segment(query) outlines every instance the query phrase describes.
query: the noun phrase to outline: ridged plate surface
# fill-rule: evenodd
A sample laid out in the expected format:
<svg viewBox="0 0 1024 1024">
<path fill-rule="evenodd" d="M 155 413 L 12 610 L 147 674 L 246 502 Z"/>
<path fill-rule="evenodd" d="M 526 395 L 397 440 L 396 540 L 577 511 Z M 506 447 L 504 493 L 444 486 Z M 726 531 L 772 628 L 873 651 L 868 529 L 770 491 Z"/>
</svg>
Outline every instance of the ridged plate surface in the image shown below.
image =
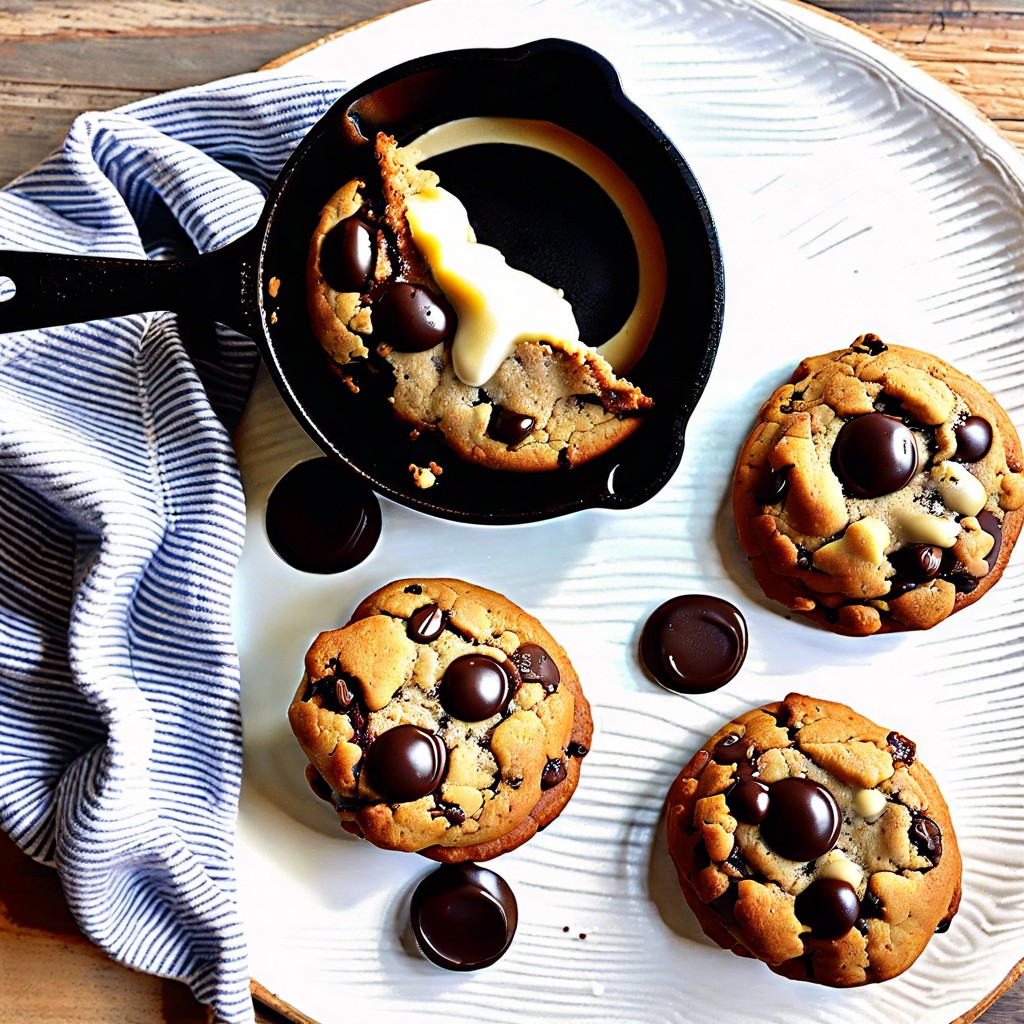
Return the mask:
<svg viewBox="0 0 1024 1024">
<path fill-rule="evenodd" d="M 262 510 L 273 483 L 294 463 L 317 453 L 263 379 L 238 438 L 251 519 L 235 599 L 242 661 L 246 762 L 239 836 L 239 872 L 254 978 L 318 1021 L 556 1021 L 860 1024 L 946 1024 L 975 1007 L 1024 956 L 1024 561 L 1019 550 L 999 585 L 979 603 L 927 633 L 855 640 L 832 636 L 789 618 L 761 598 L 735 540 L 728 499 L 732 462 L 760 404 L 802 356 L 844 346 L 865 330 L 943 356 L 991 387 L 1021 429 L 1024 408 L 1024 167 L 1008 145 L 953 94 L 851 31 L 803 9 L 752 0 L 545 0 L 535 3 L 434 0 L 358 29 L 300 58 L 285 69 L 355 82 L 401 59 L 458 46 L 506 46 L 552 35 L 594 45 L 618 67 L 627 93 L 657 121 L 686 156 L 706 191 L 722 240 L 726 269 L 726 325 L 714 373 L 691 424 L 681 468 L 654 501 L 628 513 L 588 512 L 528 528 L 476 528 L 435 521 L 385 502 L 383 542 L 369 560 L 348 574 L 320 579 L 290 570 L 267 547 Z M 578 793 L 555 825 L 495 865 L 520 899 L 520 931 L 508 955 L 488 971 L 462 976 L 439 971 L 416 955 L 407 928 L 408 895 L 431 865 L 345 837 L 303 782 L 303 758 L 284 720 L 306 648 L 316 632 L 343 624 L 360 598 L 390 578 L 452 574 L 500 591 L 540 617 L 567 648 L 595 708 L 596 732 Z M 659 829 L 660 804 L 670 781 L 707 734 L 740 711 L 794 690 L 841 701 L 912 738 L 948 797 L 965 861 L 961 914 L 904 976 L 886 984 L 845 992 L 788 982 L 709 944 L 683 904 Z M 643 620 L 665 598 L 688 592 L 716 593 L 743 608 L 750 628 L 750 653 L 742 673 L 721 692 L 690 700 L 661 692 L 642 675 L 635 652 Z"/>
</svg>

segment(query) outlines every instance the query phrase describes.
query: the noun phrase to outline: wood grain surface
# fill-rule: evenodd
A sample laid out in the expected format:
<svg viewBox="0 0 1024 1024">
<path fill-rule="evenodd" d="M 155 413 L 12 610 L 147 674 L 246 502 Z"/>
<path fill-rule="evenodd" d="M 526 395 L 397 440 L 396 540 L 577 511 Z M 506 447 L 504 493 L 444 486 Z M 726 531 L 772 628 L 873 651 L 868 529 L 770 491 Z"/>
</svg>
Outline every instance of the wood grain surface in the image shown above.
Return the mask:
<svg viewBox="0 0 1024 1024">
<path fill-rule="evenodd" d="M 81 111 L 107 109 L 165 90 L 255 69 L 322 36 L 407 5 L 403 0 L 239 0 L 140 0 L 61 0 L 0 2 L 0 185 L 28 169 L 58 145 L 74 117 Z M 134 1024 L 207 1022 L 210 1017 L 183 985 L 142 975 L 113 963 L 81 935 L 67 910 L 56 874 L 29 861 L 6 837 L 0 836 L 0 1024 Z M 818 6 L 867 30 L 881 42 L 972 101 L 1024 153 L 1024 0 L 826 0 Z M 1016 985 L 977 1018 L 984 1024 L 1024 1023 L 1024 985 Z M 254 983 L 258 1020 L 264 1024 L 309 1020 L 293 1014 L 268 991 Z"/>
</svg>

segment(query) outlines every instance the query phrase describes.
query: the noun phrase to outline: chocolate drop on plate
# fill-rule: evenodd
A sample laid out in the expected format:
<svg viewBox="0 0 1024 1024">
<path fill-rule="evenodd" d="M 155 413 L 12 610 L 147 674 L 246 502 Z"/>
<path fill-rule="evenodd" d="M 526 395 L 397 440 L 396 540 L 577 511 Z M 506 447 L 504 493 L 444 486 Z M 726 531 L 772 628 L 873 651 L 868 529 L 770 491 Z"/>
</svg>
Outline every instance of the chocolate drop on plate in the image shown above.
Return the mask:
<svg viewBox="0 0 1024 1024">
<path fill-rule="evenodd" d="M 984 417 L 974 416 L 969 416 L 960 425 L 955 428 L 956 448 L 954 459 L 961 463 L 973 463 L 982 459 L 989 452 L 993 438 L 993 432 L 991 424 Z"/>
<path fill-rule="evenodd" d="M 442 342 L 451 334 L 455 324 L 455 315 L 445 301 L 421 286 L 405 282 L 390 284 L 374 305 L 373 314 L 374 335 L 397 351 L 407 352 L 427 350 Z"/>
<path fill-rule="evenodd" d="M 520 443 L 532 433 L 537 421 L 532 417 L 495 405 L 489 421 L 487 431 L 491 438 L 505 444 L 510 447 Z"/>
<path fill-rule="evenodd" d="M 431 793 L 440 785 L 447 768 L 447 750 L 440 737 L 416 726 L 406 724 L 395 727 L 379 735 L 366 752 L 364 770 L 372 787 L 388 802 L 397 803 L 417 800 Z"/>
<path fill-rule="evenodd" d="M 1001 545 L 1002 533 L 1000 522 L 994 514 L 987 510 L 982 510 L 976 517 L 980 527 L 986 533 L 993 537 L 995 543 L 985 559 L 991 572 L 998 558 Z"/>
<path fill-rule="evenodd" d="M 908 483 L 918 469 L 918 453 L 914 435 L 908 427 L 895 417 L 880 413 L 870 413 L 853 418 L 845 423 L 839 432 L 832 451 L 832 467 L 848 493 L 856 497 L 873 498 L 897 491 Z"/>
<path fill-rule="evenodd" d="M 324 574 L 343 572 L 361 563 L 374 549 L 381 533 L 381 512 L 377 497 L 364 481 L 332 458 L 317 458 L 299 464 L 287 472 L 276 484 L 267 502 L 265 523 L 268 539 L 279 556 L 292 567 L 305 572 Z"/>
<path fill-rule="evenodd" d="M 320 274 L 329 286 L 340 292 L 363 292 L 376 264 L 375 233 L 363 222 L 354 218 L 346 218 L 330 230 L 322 242 L 319 259 Z"/>
<path fill-rule="evenodd" d="M 938 576 L 942 566 L 943 550 L 937 546 L 918 543 L 910 543 L 889 555 L 889 559 L 900 579 L 912 583 L 924 583 Z"/>
<path fill-rule="evenodd" d="M 452 971 L 469 971 L 484 968 L 496 962 L 509 948 L 517 928 L 518 912 L 515 896 L 505 880 L 494 872 L 472 863 L 444 864 L 428 875 L 417 886 L 411 899 L 411 921 L 413 933 L 424 956 L 438 966 Z"/>
<path fill-rule="evenodd" d="M 725 794 L 725 800 L 731 814 L 738 821 L 746 824 L 759 825 L 767 815 L 770 801 L 768 784 L 755 779 L 747 779 L 736 782 Z"/>
<path fill-rule="evenodd" d="M 848 933 L 860 916 L 860 904 L 855 889 L 846 881 L 828 878 L 821 878 L 814 881 L 795 898 L 794 911 L 798 920 L 811 928 L 811 935 L 815 938 L 827 940 L 839 938 Z"/>
<path fill-rule="evenodd" d="M 772 783 L 769 788 L 769 805 L 767 814 L 760 825 L 761 836 L 769 847 L 781 856 L 794 861 L 812 861 L 832 850 L 838 839 L 842 823 L 842 815 L 834 797 L 828 789 L 813 780 L 802 777 L 789 777 Z"/>
<path fill-rule="evenodd" d="M 511 660 L 516 667 L 524 683 L 539 683 L 548 694 L 553 693 L 557 688 L 560 681 L 560 673 L 556 664 L 545 649 L 539 645 L 530 643 L 520 646 L 514 653 Z"/>
<path fill-rule="evenodd" d="M 747 632 L 745 620 L 739 610 L 727 601 L 707 595 L 684 595 L 669 600 L 654 611 L 643 627 L 639 648 L 641 663 L 656 682 L 675 693 L 694 694 L 707 693 L 722 686 L 734 677 L 743 663 L 747 650 Z"/>
<path fill-rule="evenodd" d="M 417 643 L 429 643 L 438 638 L 444 630 L 447 620 L 446 614 L 434 603 L 415 610 L 409 618 L 407 628 L 407 635 Z"/>
<path fill-rule="evenodd" d="M 512 694 L 512 682 L 508 672 L 499 662 L 489 657 L 469 654 L 458 657 L 447 666 L 440 683 L 438 694 L 440 703 L 446 712 L 453 717 L 468 722 L 476 722 L 488 719 L 504 710 Z"/>
</svg>

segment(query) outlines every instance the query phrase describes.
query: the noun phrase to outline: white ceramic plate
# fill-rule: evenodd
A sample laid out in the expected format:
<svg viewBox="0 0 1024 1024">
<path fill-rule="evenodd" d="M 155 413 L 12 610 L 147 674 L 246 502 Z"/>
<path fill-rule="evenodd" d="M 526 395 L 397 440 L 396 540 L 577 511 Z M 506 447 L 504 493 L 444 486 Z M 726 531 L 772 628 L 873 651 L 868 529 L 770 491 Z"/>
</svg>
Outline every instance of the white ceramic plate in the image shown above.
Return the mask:
<svg viewBox="0 0 1024 1024">
<path fill-rule="evenodd" d="M 476 528 L 434 521 L 384 501 L 384 539 L 369 560 L 347 574 L 322 579 L 290 570 L 268 549 L 262 510 L 272 484 L 294 463 L 315 453 L 264 379 L 256 391 L 238 440 L 251 518 L 237 586 L 237 630 L 242 659 L 245 760 L 238 870 L 253 974 L 270 990 L 320 1021 L 570 1021 L 861 1024 L 946 1024 L 975 1007 L 1024 956 L 1024 561 L 1019 550 L 1000 584 L 980 602 L 926 634 L 846 640 L 791 620 L 760 596 L 735 541 L 727 500 L 732 461 L 760 403 L 803 356 L 846 345 L 864 331 L 940 354 L 990 386 L 1020 426 L 1024 397 L 1024 167 L 1010 147 L 953 94 L 852 31 L 803 9 L 765 0 L 542 0 L 536 3 L 435 0 L 362 27 L 298 59 L 286 69 L 355 81 L 418 54 L 471 45 L 511 45 L 550 35 L 579 39 L 604 53 L 619 69 L 626 91 L 672 136 L 703 184 L 720 231 L 726 266 L 726 326 L 712 380 L 690 424 L 683 464 L 665 489 L 645 506 L 627 513 L 589 512 L 527 528 Z M 455 575 L 500 591 L 539 616 L 570 652 L 595 708 L 596 732 L 578 793 L 555 825 L 494 865 L 511 884 L 520 902 L 520 930 L 506 958 L 484 972 L 457 976 L 435 969 L 415 954 L 406 926 L 410 889 L 432 866 L 418 857 L 382 852 L 340 833 L 329 809 L 309 793 L 285 715 L 311 637 L 345 622 L 359 598 L 387 580 L 414 575 Z M 899 980 L 861 990 L 836 991 L 788 982 L 709 944 L 686 910 L 660 837 L 659 814 L 666 786 L 706 735 L 741 710 L 792 690 L 841 701 L 912 737 L 947 795 L 965 860 L 963 905 L 954 923 Z M 648 612 L 672 595 L 694 591 L 721 595 L 744 609 L 752 637 L 746 667 L 724 691 L 692 700 L 660 692 L 641 673 L 634 649 Z"/>
</svg>

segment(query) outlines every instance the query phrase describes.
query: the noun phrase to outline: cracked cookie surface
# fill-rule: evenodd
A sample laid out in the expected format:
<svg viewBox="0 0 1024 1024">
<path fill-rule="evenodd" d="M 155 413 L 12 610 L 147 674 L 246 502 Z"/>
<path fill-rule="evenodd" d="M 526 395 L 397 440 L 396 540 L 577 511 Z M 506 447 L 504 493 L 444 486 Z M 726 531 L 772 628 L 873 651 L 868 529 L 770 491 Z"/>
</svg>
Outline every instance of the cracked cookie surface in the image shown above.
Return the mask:
<svg viewBox="0 0 1024 1024">
<path fill-rule="evenodd" d="M 740 541 L 765 594 L 837 633 L 862 636 L 878 632 L 929 628 L 980 598 L 1001 576 L 1024 521 L 1024 464 L 1019 437 L 1006 412 L 982 386 L 936 357 L 865 334 L 848 349 L 803 360 L 790 383 L 778 389 L 761 409 L 757 424 L 738 455 L 732 503 Z"/>
<path fill-rule="evenodd" d="M 291 727 L 310 762 L 306 775 L 315 793 L 333 804 L 344 828 L 383 848 L 420 853 L 438 861 L 485 860 L 519 846 L 556 818 L 575 791 L 592 732 L 591 710 L 565 651 L 537 620 L 497 593 L 454 579 L 410 579 L 393 582 L 364 599 L 345 628 L 321 633 L 306 654 L 304 675 L 288 713 Z"/>
<path fill-rule="evenodd" d="M 961 860 L 947 806 L 931 774 L 917 761 L 915 744 L 897 732 L 882 728 L 845 706 L 791 693 L 783 701 L 744 713 L 712 736 L 675 779 L 665 803 L 668 845 L 686 899 L 708 937 L 738 955 L 759 958 L 779 975 L 840 988 L 887 980 L 903 972 L 918 958 L 934 932 L 947 930 L 960 904 Z"/>
<path fill-rule="evenodd" d="M 394 139 L 381 135 L 377 141 L 380 181 L 348 181 L 325 205 L 310 244 L 306 274 L 307 300 L 312 328 L 336 368 L 346 367 L 346 374 L 376 363 L 389 367 L 395 381 L 391 399 L 395 415 L 415 429 L 436 431 L 464 460 L 511 471 L 544 471 L 584 463 L 617 445 L 638 428 L 652 401 L 629 382 L 618 378 L 603 356 L 581 343 L 523 340 L 481 387 L 464 384 L 454 372 L 451 347 L 452 313 L 412 239 L 405 216 L 406 199 L 438 184 L 435 173 L 416 167 L 416 152 L 396 147 Z M 433 304 L 439 333 L 410 343 L 396 327 L 396 316 L 381 314 L 395 288 L 416 289 L 417 301 Z M 338 273 L 339 258 L 347 271 Z"/>
</svg>

